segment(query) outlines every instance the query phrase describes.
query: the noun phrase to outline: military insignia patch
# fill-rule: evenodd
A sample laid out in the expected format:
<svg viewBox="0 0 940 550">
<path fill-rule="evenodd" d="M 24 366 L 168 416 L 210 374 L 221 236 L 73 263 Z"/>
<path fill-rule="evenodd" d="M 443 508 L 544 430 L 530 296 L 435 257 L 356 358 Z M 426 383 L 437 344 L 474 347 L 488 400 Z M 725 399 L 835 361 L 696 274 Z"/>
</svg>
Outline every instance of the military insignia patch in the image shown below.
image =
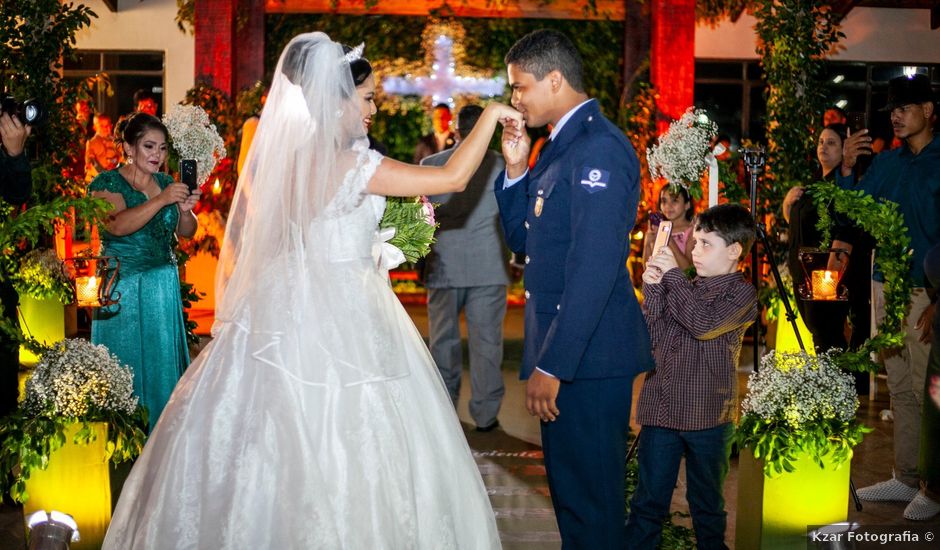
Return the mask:
<svg viewBox="0 0 940 550">
<path fill-rule="evenodd" d="M 584 189 L 591 193 L 593 193 L 605 190 L 608 186 L 610 175 L 609 171 L 602 170 L 597 168 L 585 167 L 582 170 L 580 183 Z"/>
<path fill-rule="evenodd" d="M 536 217 L 540 217 L 544 206 L 544 201 L 543 197 L 538 197 L 535 204 L 534 209 L 534 213 Z"/>
</svg>

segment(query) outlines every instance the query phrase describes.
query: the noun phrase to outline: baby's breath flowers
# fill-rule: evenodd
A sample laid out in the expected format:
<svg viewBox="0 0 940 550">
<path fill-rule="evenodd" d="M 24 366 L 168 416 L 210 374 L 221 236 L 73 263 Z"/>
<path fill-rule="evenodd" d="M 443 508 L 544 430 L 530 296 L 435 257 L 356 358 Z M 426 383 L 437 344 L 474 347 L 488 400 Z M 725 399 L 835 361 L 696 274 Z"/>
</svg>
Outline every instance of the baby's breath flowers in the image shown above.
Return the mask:
<svg viewBox="0 0 940 550">
<path fill-rule="evenodd" d="M 197 163 L 197 184 L 202 185 L 213 171 L 217 162 L 226 156 L 226 151 L 224 141 L 219 134 L 215 125 L 211 123 L 207 114 L 201 107 L 194 105 L 175 105 L 171 111 L 163 115 L 163 122 L 166 126 L 170 135 L 171 144 L 181 159 L 195 159 Z"/>
<path fill-rule="evenodd" d="M 681 186 L 687 189 L 691 196 L 698 199 L 702 197 L 701 179 L 707 167 L 706 156 L 710 149 L 712 139 L 717 135 L 717 124 L 709 119 L 704 110 L 690 108 L 679 119 L 672 122 L 666 132 L 660 136 L 656 145 L 647 149 L 647 158 L 650 174 L 653 179 L 665 179 L 671 187 Z"/>
<path fill-rule="evenodd" d="M 26 384 L 23 407 L 26 412 L 36 415 L 59 416 L 78 418 L 88 415 L 92 411 L 110 411 L 133 414 L 137 408 L 138 398 L 133 395 L 133 374 L 130 368 L 121 364 L 117 357 L 103 345 L 96 345 L 84 339 L 67 339 L 57 343 L 42 355 L 40 360 Z"/>
<path fill-rule="evenodd" d="M 137 457 L 142 450 L 146 436 L 143 430 L 147 423 L 145 409 L 138 404 L 138 397 L 133 394 L 133 374 L 130 368 L 124 365 L 104 346 L 81 339 L 68 339 L 56 343 L 41 354 L 39 363 L 26 383 L 24 399 L 16 411 L 0 419 L 0 472 L 14 472 L 13 476 L 0 476 L 0 491 L 8 491 L 17 501 L 24 502 L 30 497 L 26 491 L 26 482 L 34 469 L 46 470 L 51 455 L 67 443 L 66 432 L 72 425 L 80 426 L 71 442 L 82 446 L 97 437 L 91 423 L 104 423 L 107 427 L 106 458 L 117 464 Z"/>
<path fill-rule="evenodd" d="M 823 457 L 831 453 L 832 462 L 837 468 L 851 456 L 851 448 L 860 442 L 864 433 L 871 431 L 855 421 L 855 414 L 859 405 L 852 375 L 843 372 L 835 365 L 834 356 L 840 351 L 832 351 L 813 356 L 803 353 L 771 351 L 761 359 L 760 369 L 751 375 L 748 382 L 748 393 L 742 404 L 742 416 L 737 435 L 740 444 L 751 449 L 755 457 L 764 460 L 764 469 L 766 476 L 792 470 L 792 463 L 801 451 L 807 453 L 821 466 Z"/>
</svg>

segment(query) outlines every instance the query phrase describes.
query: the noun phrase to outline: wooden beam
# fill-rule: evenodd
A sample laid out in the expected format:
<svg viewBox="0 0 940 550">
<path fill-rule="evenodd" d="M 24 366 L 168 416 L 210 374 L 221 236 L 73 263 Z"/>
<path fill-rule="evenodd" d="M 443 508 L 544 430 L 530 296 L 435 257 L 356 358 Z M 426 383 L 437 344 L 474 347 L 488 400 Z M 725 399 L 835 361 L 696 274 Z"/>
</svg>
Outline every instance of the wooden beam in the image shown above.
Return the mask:
<svg viewBox="0 0 940 550">
<path fill-rule="evenodd" d="M 644 69 L 648 68 L 650 48 L 651 20 L 649 5 L 643 0 L 624 0 L 624 5 L 626 9 L 624 31 L 623 80 L 625 88 L 625 97 L 629 102 L 634 81 Z"/>
<path fill-rule="evenodd" d="M 329 13 L 359 15 L 393 15 L 426 16 L 444 13 L 458 17 L 575 19 L 584 20 L 625 20 L 625 0 L 595 0 L 596 10 L 591 10 L 589 0 L 555 0 L 548 4 L 541 0 L 381 0 L 373 7 L 367 9 L 365 0 L 265 0 L 265 13 Z"/>
<path fill-rule="evenodd" d="M 853 8 L 860 4 L 861 0 L 836 0 L 831 5 L 832 12 L 837 16 L 837 20 L 841 20 L 845 18 Z"/>
<path fill-rule="evenodd" d="M 859 7 L 887 8 L 906 9 L 931 9 L 937 6 L 937 0 L 860 0 Z"/>
</svg>

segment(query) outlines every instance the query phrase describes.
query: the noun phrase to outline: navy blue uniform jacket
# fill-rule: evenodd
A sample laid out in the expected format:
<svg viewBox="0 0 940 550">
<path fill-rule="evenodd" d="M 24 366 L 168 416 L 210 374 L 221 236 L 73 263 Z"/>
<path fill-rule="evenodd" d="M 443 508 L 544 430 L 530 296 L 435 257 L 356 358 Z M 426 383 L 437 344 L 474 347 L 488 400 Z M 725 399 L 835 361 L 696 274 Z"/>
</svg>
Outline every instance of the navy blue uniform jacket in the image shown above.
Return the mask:
<svg viewBox="0 0 940 550">
<path fill-rule="evenodd" d="M 535 167 L 519 182 L 503 190 L 504 174 L 498 177 L 495 187 L 507 244 L 514 252 L 526 252 L 525 283 L 526 290 L 524 355 L 520 378 L 527 379 L 536 366 L 564 381 L 632 376 L 653 368 L 648 332 L 626 266 L 629 249 L 629 234 L 633 228 L 639 199 L 639 173 L 637 156 L 622 132 L 602 115 L 594 99 L 578 109 L 542 153 Z"/>
</svg>

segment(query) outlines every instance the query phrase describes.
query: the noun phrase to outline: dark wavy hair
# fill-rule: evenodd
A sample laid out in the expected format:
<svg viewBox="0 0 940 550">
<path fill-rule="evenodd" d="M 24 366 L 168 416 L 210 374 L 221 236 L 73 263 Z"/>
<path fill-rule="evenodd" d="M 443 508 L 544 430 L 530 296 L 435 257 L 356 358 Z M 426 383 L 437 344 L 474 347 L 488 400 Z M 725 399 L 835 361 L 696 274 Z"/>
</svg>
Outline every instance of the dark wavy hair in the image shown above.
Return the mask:
<svg viewBox="0 0 940 550">
<path fill-rule="evenodd" d="M 167 128 L 157 117 L 141 112 L 137 112 L 128 118 L 122 128 L 120 134 L 120 141 L 129 145 L 134 146 L 148 131 L 155 130 L 162 132 L 166 140 L 169 141 L 169 134 Z"/>
</svg>

